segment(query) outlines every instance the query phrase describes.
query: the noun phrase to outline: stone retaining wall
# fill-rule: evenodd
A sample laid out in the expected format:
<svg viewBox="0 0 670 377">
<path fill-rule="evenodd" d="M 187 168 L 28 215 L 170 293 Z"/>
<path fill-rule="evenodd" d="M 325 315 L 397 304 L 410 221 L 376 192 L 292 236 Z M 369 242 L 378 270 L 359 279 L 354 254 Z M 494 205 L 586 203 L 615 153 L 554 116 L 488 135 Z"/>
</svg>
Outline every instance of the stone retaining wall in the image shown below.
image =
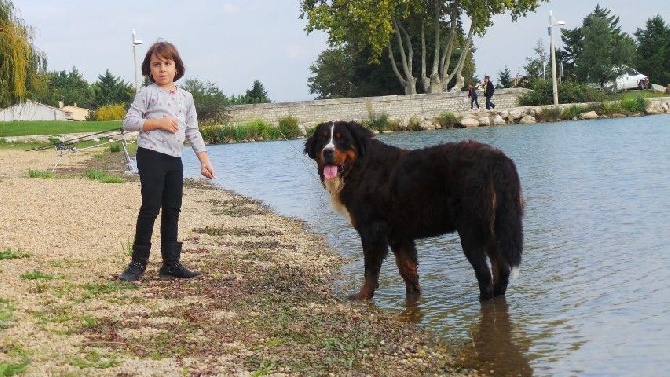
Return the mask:
<svg viewBox="0 0 670 377">
<path fill-rule="evenodd" d="M 310 127 L 322 122 L 332 120 L 359 120 L 368 119 L 373 115 L 387 114 L 391 119 L 400 121 L 402 125 L 407 125 L 410 119 L 415 118 L 421 120 L 434 118 L 446 110 L 454 113 L 469 110 L 470 106 L 466 91 L 431 94 L 402 95 L 395 95 L 376 97 L 330 99 L 299 102 L 269 103 L 232 106 L 230 113 L 233 122 L 242 122 L 261 119 L 272 124 L 277 124 L 280 118 L 290 116 L 297 118 L 302 125 Z M 518 106 L 518 97 L 529 90 L 522 88 L 496 89 L 493 99 L 497 109 L 512 108 Z M 481 108 L 484 108 L 485 99 L 480 91 L 478 100 Z"/>
</svg>

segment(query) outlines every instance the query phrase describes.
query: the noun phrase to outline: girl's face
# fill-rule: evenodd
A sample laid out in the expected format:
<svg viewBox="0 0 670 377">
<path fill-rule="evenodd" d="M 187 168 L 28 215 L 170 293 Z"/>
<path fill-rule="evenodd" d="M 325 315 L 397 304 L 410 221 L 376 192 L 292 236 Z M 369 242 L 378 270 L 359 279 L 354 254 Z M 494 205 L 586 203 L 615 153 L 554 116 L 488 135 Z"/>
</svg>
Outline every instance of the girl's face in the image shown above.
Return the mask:
<svg viewBox="0 0 670 377">
<path fill-rule="evenodd" d="M 171 59 L 166 59 L 155 54 L 153 54 L 150 59 L 150 70 L 151 76 L 157 85 L 163 88 L 169 89 L 173 89 L 174 85 L 173 83 L 176 73 L 176 69 L 175 62 Z"/>
</svg>

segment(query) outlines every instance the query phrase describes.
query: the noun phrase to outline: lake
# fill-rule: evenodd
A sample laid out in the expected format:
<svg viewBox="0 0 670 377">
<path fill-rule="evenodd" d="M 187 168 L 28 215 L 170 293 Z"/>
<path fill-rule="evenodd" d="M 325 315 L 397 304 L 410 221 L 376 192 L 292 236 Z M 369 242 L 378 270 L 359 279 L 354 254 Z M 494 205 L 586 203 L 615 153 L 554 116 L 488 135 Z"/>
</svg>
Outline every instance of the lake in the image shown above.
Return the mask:
<svg viewBox="0 0 670 377">
<path fill-rule="evenodd" d="M 471 347 L 466 363 L 491 369 L 496 375 L 515 374 L 545 376 L 568 375 L 646 376 L 667 374 L 670 369 L 670 149 L 670 115 L 478 128 L 396 133 L 377 135 L 384 142 L 404 148 L 417 148 L 449 141 L 475 139 L 501 149 L 515 161 L 520 175 L 526 207 L 524 222 L 524 250 L 520 276 L 510 282 L 506 298 L 480 304 L 474 271 L 464 257 L 456 234 L 417 241 L 423 296 L 416 308 L 406 308 L 404 283 L 397 272 L 392 255 L 385 261 L 373 304 L 398 315 L 401 320 L 413 321 L 446 340 Z M 333 247 L 353 262 L 344 268 L 344 280 L 332 288 L 338 296 L 356 291 L 363 282 L 362 253 L 359 238 L 350 225 L 330 208 L 330 200 L 319 180 L 314 162 L 302 153 L 304 140 L 218 145 L 208 149 L 217 171 L 216 185 L 265 202 L 279 214 L 304 219 L 316 233 L 323 234 Z M 189 146 L 184 155 L 186 176 L 199 176 L 199 165 Z"/>
</svg>

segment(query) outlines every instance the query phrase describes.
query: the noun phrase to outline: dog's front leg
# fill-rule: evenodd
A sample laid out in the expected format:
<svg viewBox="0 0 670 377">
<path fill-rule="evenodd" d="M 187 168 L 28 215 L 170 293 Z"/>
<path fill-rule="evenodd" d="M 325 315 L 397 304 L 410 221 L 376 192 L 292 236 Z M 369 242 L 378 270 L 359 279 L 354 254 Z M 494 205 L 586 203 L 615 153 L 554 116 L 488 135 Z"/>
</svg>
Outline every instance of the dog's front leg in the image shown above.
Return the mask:
<svg viewBox="0 0 670 377">
<path fill-rule="evenodd" d="M 359 292 L 348 296 L 350 300 L 367 300 L 372 298 L 376 289 L 378 288 L 381 265 L 388 252 L 388 243 L 386 236 L 385 227 L 378 224 L 370 229 L 358 232 L 361 236 L 364 256 L 365 274 L 365 280 L 363 285 Z"/>
</svg>

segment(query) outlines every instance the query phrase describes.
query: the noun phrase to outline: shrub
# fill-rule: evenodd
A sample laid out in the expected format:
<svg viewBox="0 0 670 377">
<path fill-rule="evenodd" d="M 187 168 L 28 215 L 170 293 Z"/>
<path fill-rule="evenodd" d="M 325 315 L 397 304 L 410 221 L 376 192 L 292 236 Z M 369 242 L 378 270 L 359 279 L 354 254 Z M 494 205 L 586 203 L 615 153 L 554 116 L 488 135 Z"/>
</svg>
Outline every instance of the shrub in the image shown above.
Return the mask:
<svg viewBox="0 0 670 377">
<path fill-rule="evenodd" d="M 279 129 L 262 120 L 255 120 L 241 124 L 233 125 L 206 126 L 201 128 L 201 134 L 206 142 L 212 144 L 217 144 L 252 140 L 256 141 L 267 140 L 278 140 L 283 138 Z"/>
<path fill-rule="evenodd" d="M 569 107 L 564 109 L 561 114 L 561 119 L 567 120 L 574 119 L 578 119 L 581 113 L 583 113 L 583 108 L 573 105 Z"/>
<path fill-rule="evenodd" d="M 116 142 L 109 145 L 109 151 L 112 153 L 117 153 L 121 151 L 122 147 L 120 142 Z"/>
<path fill-rule="evenodd" d="M 121 120 L 125 117 L 126 113 L 125 105 L 121 104 L 117 104 L 115 105 L 109 105 L 100 107 L 95 113 L 95 117 L 98 121 Z"/>
<path fill-rule="evenodd" d="M 387 113 L 383 113 L 377 114 L 370 113 L 370 117 L 362 122 L 364 126 L 373 130 L 379 131 L 383 131 L 392 128 L 388 125 L 390 125 L 389 117 Z"/>
<path fill-rule="evenodd" d="M 600 102 L 607 96 L 601 91 L 584 84 L 577 83 L 570 81 L 565 81 L 558 84 L 559 100 L 562 103 Z M 536 80 L 531 83 L 530 88 L 533 91 L 521 95 L 518 100 L 520 106 L 532 106 L 549 105 L 553 104 L 553 88 L 551 80 Z"/>
<path fill-rule="evenodd" d="M 625 98 L 621 101 L 621 105 L 622 109 L 629 113 L 639 113 L 644 112 L 650 102 L 641 95 L 639 95 L 633 98 Z"/>
<path fill-rule="evenodd" d="M 605 115 L 610 116 L 614 114 L 619 114 L 623 113 L 623 109 L 621 105 L 621 102 L 617 101 L 607 101 L 602 103 L 602 107 L 599 112 L 601 115 Z"/>
<path fill-rule="evenodd" d="M 541 110 L 536 116 L 537 121 L 553 122 L 561 119 L 562 110 L 558 107 L 546 107 L 541 109 Z"/>
<path fill-rule="evenodd" d="M 420 119 L 416 117 L 412 117 L 409 121 L 406 130 L 411 131 L 418 131 L 422 130 L 421 125 L 421 121 Z"/>
<path fill-rule="evenodd" d="M 442 128 L 453 128 L 460 124 L 461 119 L 449 111 L 443 111 L 436 119 L 439 124 Z"/>
<path fill-rule="evenodd" d="M 288 116 L 287 117 L 283 117 L 279 119 L 278 130 L 284 139 L 294 139 L 301 135 L 299 127 L 298 128 L 299 122 L 296 117 Z"/>
</svg>

